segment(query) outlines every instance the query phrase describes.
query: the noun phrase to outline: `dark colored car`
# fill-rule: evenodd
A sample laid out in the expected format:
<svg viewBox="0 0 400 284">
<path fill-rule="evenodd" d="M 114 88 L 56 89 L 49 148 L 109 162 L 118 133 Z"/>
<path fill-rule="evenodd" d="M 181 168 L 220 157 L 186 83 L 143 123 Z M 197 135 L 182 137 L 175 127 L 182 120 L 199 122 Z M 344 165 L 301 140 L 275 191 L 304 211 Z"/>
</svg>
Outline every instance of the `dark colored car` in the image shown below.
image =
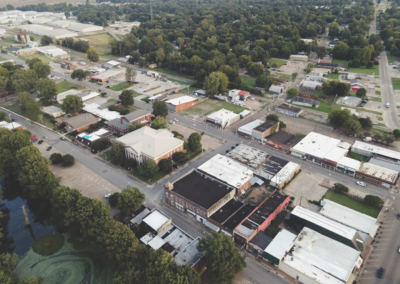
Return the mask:
<svg viewBox="0 0 400 284">
<path fill-rule="evenodd" d="M 173 168 L 177 169 L 178 167 L 178 165 L 177 164 L 173 164 Z"/>
<path fill-rule="evenodd" d="M 383 278 L 385 270 L 384 268 L 380 267 L 377 272 L 377 277 L 382 278 Z"/>
<path fill-rule="evenodd" d="M 39 140 L 38 143 L 38 144 L 42 144 L 43 142 L 43 140 Z"/>
<path fill-rule="evenodd" d="M 397 213 L 396 218 L 400 220 L 400 213 Z"/>
<path fill-rule="evenodd" d="M 49 151 L 52 149 L 52 146 L 48 146 L 46 150 Z"/>
<path fill-rule="evenodd" d="M 204 132 L 200 132 L 202 133 L 199 135 L 203 136 L 204 134 Z"/>
</svg>

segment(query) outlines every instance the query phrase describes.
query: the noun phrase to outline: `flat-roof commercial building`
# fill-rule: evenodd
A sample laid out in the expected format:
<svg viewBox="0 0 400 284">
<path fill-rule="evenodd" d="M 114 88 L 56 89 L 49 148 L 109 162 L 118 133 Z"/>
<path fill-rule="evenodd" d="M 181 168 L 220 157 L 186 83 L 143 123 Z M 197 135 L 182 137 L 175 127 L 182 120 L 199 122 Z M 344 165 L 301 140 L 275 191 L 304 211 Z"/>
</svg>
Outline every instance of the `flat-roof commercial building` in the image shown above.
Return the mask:
<svg viewBox="0 0 400 284">
<path fill-rule="evenodd" d="M 218 127 L 223 129 L 232 124 L 240 120 L 240 115 L 233 112 L 225 109 L 221 109 L 221 110 L 215 112 L 211 114 L 206 117 L 206 122 L 216 125 Z"/>
<path fill-rule="evenodd" d="M 101 106 L 95 103 L 90 103 L 92 104 L 84 104 L 84 107 L 81 109 L 84 111 L 92 114 L 95 116 L 105 120 L 105 121 L 109 121 L 114 119 L 116 118 L 120 118 L 120 113 L 116 111 L 111 111 L 107 109 L 109 108 L 102 109 L 99 107 Z"/>
<path fill-rule="evenodd" d="M 298 236 L 284 229 L 281 229 L 281 230 L 275 237 L 271 242 L 265 249 L 263 253 L 263 258 L 267 260 L 275 265 L 279 265 L 280 262 L 285 255 L 291 247 L 293 243 L 293 242 L 296 238 Z"/>
<path fill-rule="evenodd" d="M 396 185 L 399 176 L 399 172 L 392 170 L 370 163 L 365 162 L 361 164 L 360 168 L 356 171 L 355 177 L 388 189 L 395 185 Z"/>
<path fill-rule="evenodd" d="M 121 62 L 114 60 L 110 60 L 106 62 L 102 65 L 106 70 L 118 67 L 119 68 L 121 64 Z"/>
<path fill-rule="evenodd" d="M 50 27 L 48 26 L 33 24 L 29 24 L 31 25 L 23 25 L 16 27 L 20 30 L 23 30 L 29 33 L 36 34 L 34 35 L 42 36 L 46 35 L 54 39 L 61 39 L 69 37 L 77 37 L 78 33 L 69 30 Z"/>
<path fill-rule="evenodd" d="M 39 53 L 52 58 L 58 58 L 65 59 L 70 57 L 68 53 L 62 49 L 59 48 L 55 46 L 42 46 L 40 47 L 36 47 Z"/>
<path fill-rule="evenodd" d="M 276 191 L 262 203 L 257 208 L 246 220 L 237 226 L 234 230 L 234 237 L 236 241 L 243 244 L 247 244 L 255 235 L 261 231 L 264 231 L 271 223 L 281 211 L 285 209 L 289 202 L 290 198 L 289 196 L 280 192 Z"/>
<path fill-rule="evenodd" d="M 262 231 L 260 231 L 252 238 L 248 244 L 248 248 L 247 249 L 257 253 L 260 256 L 262 256 L 264 251 L 269 244 L 271 243 L 272 239 L 271 237 L 266 234 Z"/>
<path fill-rule="evenodd" d="M 262 120 L 257 119 L 253 121 L 242 126 L 238 128 L 237 133 L 239 135 L 245 138 L 251 138 L 252 136 L 252 130 L 256 127 L 264 123 L 264 121 Z"/>
<path fill-rule="evenodd" d="M 385 159 L 391 160 L 397 163 L 400 162 L 400 152 L 367 143 L 360 141 L 355 141 L 351 148 L 351 151 L 358 154 L 368 157 L 384 158 Z"/>
<path fill-rule="evenodd" d="M 58 20 L 60 21 L 56 21 L 48 22 L 47 25 L 55 27 L 62 28 L 73 31 L 81 33 L 88 33 L 100 31 L 103 31 L 103 27 L 89 24 L 85 24 L 66 20 Z"/>
<path fill-rule="evenodd" d="M 376 165 L 398 172 L 400 172 L 400 163 L 397 163 L 392 160 L 390 160 L 382 158 L 377 158 L 371 157 L 368 162 L 372 164 Z"/>
<path fill-rule="evenodd" d="M 288 251 L 279 263 L 279 268 L 284 272 L 291 276 L 301 283 L 326 284 L 351 284 L 355 278 L 354 274 L 361 266 L 362 260 L 358 251 L 313 230 L 305 227 L 296 238 Z"/>
<path fill-rule="evenodd" d="M 299 231 L 305 227 L 311 228 L 312 229 L 347 246 L 359 251 L 362 253 L 366 252 L 365 247 L 365 242 L 361 235 L 359 234 L 357 230 L 347 226 L 339 223 L 320 214 L 306 209 L 300 206 L 296 206 L 290 215 L 289 223 L 293 226 Z"/>
<path fill-rule="evenodd" d="M 275 111 L 279 113 L 280 113 L 294 117 L 298 117 L 303 111 L 302 109 L 294 106 L 283 103 L 281 104 L 275 108 Z"/>
<path fill-rule="evenodd" d="M 284 131 L 279 131 L 267 137 L 266 138 L 266 145 L 278 150 L 283 151 L 287 153 L 290 153 L 292 147 L 298 143 L 301 139 L 301 138 L 294 135 L 286 132 Z"/>
<path fill-rule="evenodd" d="M 341 99 L 341 104 L 353 107 L 357 107 L 361 102 L 361 98 L 352 96 L 346 96 Z"/>
<path fill-rule="evenodd" d="M 321 200 L 322 209 L 318 212 L 322 215 L 341 224 L 345 225 L 354 229 L 356 229 L 363 238 L 365 242 L 371 241 L 375 236 L 379 226 L 377 223 L 377 219 L 349 208 L 327 199 Z"/>
<path fill-rule="evenodd" d="M 267 153 L 263 151 L 244 144 L 240 144 L 228 153 L 225 155 L 228 157 L 239 162 L 240 163 L 248 167 L 253 170 L 259 168 L 270 155 Z"/>
<path fill-rule="evenodd" d="M 270 185 L 277 188 L 281 189 L 293 179 L 296 174 L 300 172 L 301 167 L 299 164 L 292 162 L 289 161 L 270 181 Z"/>
<path fill-rule="evenodd" d="M 251 179 L 253 176 L 253 172 L 245 166 L 228 157 L 218 154 L 213 157 L 198 167 L 198 171 L 203 173 L 218 180 L 231 186 L 237 189 L 237 194 L 244 194 L 251 184 Z"/>
<path fill-rule="evenodd" d="M 207 225 L 207 218 L 216 212 L 234 197 L 236 189 L 215 179 L 193 170 L 190 173 L 172 183 L 167 183 L 164 188 L 165 198 L 166 202 L 177 209 L 195 218 L 200 222 Z"/>
<path fill-rule="evenodd" d="M 81 132 L 89 128 L 90 126 L 95 124 L 101 120 L 101 119 L 98 118 L 89 113 L 84 113 L 76 116 L 70 117 L 63 120 L 65 124 L 65 129 L 69 132 L 70 132 L 74 131 Z"/>
<path fill-rule="evenodd" d="M 270 182 L 269 184 L 274 187 L 278 188 L 282 188 L 299 172 L 301 167 L 296 163 L 285 160 L 275 156 L 270 156 L 259 168 L 254 171 L 254 174 Z"/>
<path fill-rule="evenodd" d="M 187 109 L 199 103 L 198 98 L 196 98 L 189 96 L 185 95 L 187 96 L 184 96 L 165 101 L 166 102 L 168 109 L 177 113 L 178 113 Z"/>
<path fill-rule="evenodd" d="M 18 123 L 14 122 L 7 123 L 9 122 L 4 121 L 0 121 L 0 128 L 5 128 L 11 131 L 12 130 L 16 129 L 21 130 L 24 128 Z"/>
<path fill-rule="evenodd" d="M 80 90 L 72 89 L 58 94 L 57 97 L 57 99 L 58 103 L 62 104 L 63 100 L 69 95 L 74 95 L 80 97 L 83 102 L 84 102 L 95 97 L 100 95 L 99 93 L 88 90 L 84 91 L 85 90 Z"/>
<path fill-rule="evenodd" d="M 279 131 L 279 122 L 275 121 L 267 120 L 269 121 L 266 121 L 262 124 L 256 127 L 252 130 L 252 138 L 257 141 L 263 141 L 265 137 L 266 137 L 274 133 Z"/>
<path fill-rule="evenodd" d="M 323 135 L 313 132 L 311 132 L 305 137 L 291 149 L 291 155 L 304 159 L 306 159 L 310 161 L 318 164 L 322 164 L 324 157 L 334 148 L 340 144 L 340 140 Z"/>
<path fill-rule="evenodd" d="M 304 91 L 310 90 L 314 90 L 319 89 L 322 87 L 322 83 L 313 81 L 306 81 L 301 85 L 300 89 Z"/>
<path fill-rule="evenodd" d="M 121 74 L 121 71 L 115 70 L 107 70 L 106 72 L 95 75 L 92 75 L 92 77 L 90 77 L 90 80 L 99 82 L 103 83 L 113 78 L 114 78 L 120 74 Z"/>
<path fill-rule="evenodd" d="M 334 147 L 325 155 L 322 161 L 322 167 L 329 168 L 327 169 L 335 170 L 338 162 L 339 161 L 348 154 L 348 149 L 346 149 L 338 147 Z"/>
<path fill-rule="evenodd" d="M 304 62 L 308 61 L 308 56 L 306 55 L 299 55 L 294 54 L 290 55 L 290 60 L 297 61 L 304 61 Z"/>
<path fill-rule="evenodd" d="M 174 153 L 184 151 L 183 145 L 183 141 L 174 137 L 174 134 L 166 129 L 160 129 L 156 130 L 146 126 L 143 127 L 121 137 L 115 140 L 125 145 L 125 154 L 128 159 L 135 159 L 140 165 L 147 160 L 151 160 L 157 163 L 162 159 L 171 158 Z"/>
<path fill-rule="evenodd" d="M 273 94 L 279 94 L 283 92 L 284 90 L 284 86 L 282 85 L 271 85 L 268 91 Z"/>
<path fill-rule="evenodd" d="M 65 115 L 65 113 L 62 109 L 55 106 L 46 106 L 48 107 L 43 107 L 42 110 L 43 113 L 48 115 L 54 118 L 57 118 L 61 116 Z"/>
<path fill-rule="evenodd" d="M 343 157 L 339 159 L 336 165 L 336 171 L 349 175 L 354 177 L 356 173 L 360 167 L 361 166 L 361 162 L 357 160 L 351 158 L 345 157 Z"/>
</svg>

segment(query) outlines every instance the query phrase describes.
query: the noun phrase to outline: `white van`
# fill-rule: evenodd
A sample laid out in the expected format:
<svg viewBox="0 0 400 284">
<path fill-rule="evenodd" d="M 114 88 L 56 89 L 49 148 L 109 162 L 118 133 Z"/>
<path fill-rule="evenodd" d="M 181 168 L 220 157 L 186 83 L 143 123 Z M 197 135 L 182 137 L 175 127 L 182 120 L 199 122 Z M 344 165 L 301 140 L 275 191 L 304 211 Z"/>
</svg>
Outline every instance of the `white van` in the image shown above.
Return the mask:
<svg viewBox="0 0 400 284">
<path fill-rule="evenodd" d="M 390 104 L 388 103 L 386 103 L 385 107 L 388 108 L 389 108 Z"/>
</svg>

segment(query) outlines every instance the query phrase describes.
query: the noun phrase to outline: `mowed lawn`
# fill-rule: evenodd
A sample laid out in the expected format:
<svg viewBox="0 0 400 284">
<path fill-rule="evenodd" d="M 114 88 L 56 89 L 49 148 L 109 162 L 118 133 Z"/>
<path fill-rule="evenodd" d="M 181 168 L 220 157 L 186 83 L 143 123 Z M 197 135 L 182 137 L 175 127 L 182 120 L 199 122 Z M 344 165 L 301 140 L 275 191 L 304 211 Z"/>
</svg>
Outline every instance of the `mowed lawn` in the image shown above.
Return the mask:
<svg viewBox="0 0 400 284">
<path fill-rule="evenodd" d="M 272 67 L 272 64 L 276 63 L 277 64 L 277 68 L 281 67 L 282 65 L 286 63 L 286 61 L 284 60 L 271 58 L 268 62 L 269 62 L 269 66 Z"/>
<path fill-rule="evenodd" d="M 348 72 L 361 74 L 374 75 L 379 75 L 379 65 L 374 65 L 374 68 L 368 69 L 364 67 L 357 68 L 353 68 L 349 67 L 348 70 Z M 332 63 L 336 64 L 340 64 L 347 65 L 349 61 L 345 60 L 340 60 L 334 59 L 333 58 Z"/>
<path fill-rule="evenodd" d="M 63 81 L 56 84 L 58 94 L 72 89 L 82 89 L 81 87 L 74 83 L 67 81 Z"/>
<path fill-rule="evenodd" d="M 40 59 L 43 63 L 48 64 L 51 60 L 52 59 L 48 57 L 40 54 L 32 54 L 34 55 L 29 55 L 21 57 L 24 59 L 24 60 L 36 58 Z"/>
<path fill-rule="evenodd" d="M 342 205 L 350 208 L 359 212 L 370 216 L 376 218 L 380 212 L 380 208 L 375 207 L 367 205 L 366 204 L 362 202 L 349 197 L 346 195 L 338 193 L 332 190 L 328 190 L 325 194 L 324 196 L 325 198 L 333 201 Z"/>
<path fill-rule="evenodd" d="M 112 38 L 108 34 L 104 33 L 103 34 L 91 35 L 78 38 L 79 39 L 84 39 L 89 41 L 89 45 L 94 48 L 99 55 L 107 55 L 111 54 L 111 48 L 109 45 L 109 43 Z"/>
<path fill-rule="evenodd" d="M 393 78 L 392 76 L 391 80 L 392 80 L 393 89 L 400 90 L 400 78 Z"/>
<path fill-rule="evenodd" d="M 125 89 L 131 86 L 132 86 L 132 85 L 126 82 L 121 82 L 123 83 L 120 83 L 110 88 L 111 90 L 116 91 L 120 91 Z"/>
<path fill-rule="evenodd" d="M 244 76 L 240 76 L 246 85 L 250 87 L 254 87 L 257 85 L 255 84 L 256 78 Z"/>
<path fill-rule="evenodd" d="M 238 114 L 244 110 L 248 109 L 247 108 L 232 104 L 224 101 L 216 100 L 209 100 L 198 104 L 194 107 L 190 108 L 183 113 L 189 114 L 190 113 L 195 114 L 199 116 L 206 116 L 221 109 L 224 109 L 229 110 L 237 114 Z"/>
</svg>

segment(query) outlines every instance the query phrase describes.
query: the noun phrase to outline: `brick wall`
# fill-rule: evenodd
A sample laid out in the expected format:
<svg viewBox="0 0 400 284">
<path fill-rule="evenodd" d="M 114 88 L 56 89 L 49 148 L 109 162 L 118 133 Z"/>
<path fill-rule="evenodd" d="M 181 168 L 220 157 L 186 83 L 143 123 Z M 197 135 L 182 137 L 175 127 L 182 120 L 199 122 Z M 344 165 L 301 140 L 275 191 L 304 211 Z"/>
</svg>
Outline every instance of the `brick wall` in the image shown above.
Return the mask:
<svg viewBox="0 0 400 284">
<path fill-rule="evenodd" d="M 163 155 L 164 156 L 157 157 L 154 161 L 158 164 L 159 161 L 163 159 L 172 158 L 172 155 L 177 152 L 185 152 L 183 145 L 183 144 L 178 147 Z"/>
<path fill-rule="evenodd" d="M 177 209 L 185 213 L 189 213 L 186 211 L 189 210 L 197 215 L 198 215 L 204 218 L 207 218 L 207 212 L 205 209 L 190 201 L 178 194 L 166 188 L 164 188 L 165 195 L 165 201 L 172 206 L 173 206 Z"/>
<path fill-rule="evenodd" d="M 175 106 L 175 110 L 177 114 L 178 113 L 197 104 L 198 104 L 198 100 L 194 101 L 192 101 L 181 104 Z"/>
</svg>

